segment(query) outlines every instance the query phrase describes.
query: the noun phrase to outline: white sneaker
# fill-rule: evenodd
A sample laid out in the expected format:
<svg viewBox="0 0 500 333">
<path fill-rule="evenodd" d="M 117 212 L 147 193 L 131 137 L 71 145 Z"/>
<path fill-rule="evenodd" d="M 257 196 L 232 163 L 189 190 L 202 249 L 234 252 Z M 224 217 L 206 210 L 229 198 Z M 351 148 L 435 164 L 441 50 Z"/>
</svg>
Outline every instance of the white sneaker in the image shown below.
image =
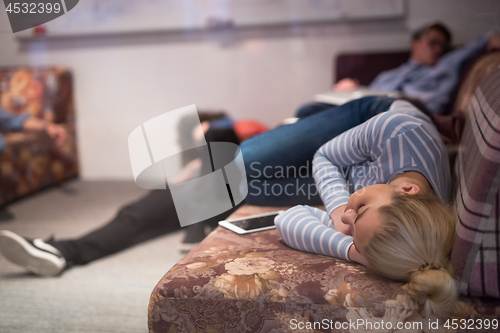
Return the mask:
<svg viewBox="0 0 500 333">
<path fill-rule="evenodd" d="M 4 230 L 0 232 L 0 253 L 8 260 L 13 263 L 24 267 L 35 274 L 43 276 L 55 276 L 60 274 L 66 267 L 66 260 L 58 249 L 40 239 L 30 239 L 22 237 L 12 232 Z"/>
</svg>

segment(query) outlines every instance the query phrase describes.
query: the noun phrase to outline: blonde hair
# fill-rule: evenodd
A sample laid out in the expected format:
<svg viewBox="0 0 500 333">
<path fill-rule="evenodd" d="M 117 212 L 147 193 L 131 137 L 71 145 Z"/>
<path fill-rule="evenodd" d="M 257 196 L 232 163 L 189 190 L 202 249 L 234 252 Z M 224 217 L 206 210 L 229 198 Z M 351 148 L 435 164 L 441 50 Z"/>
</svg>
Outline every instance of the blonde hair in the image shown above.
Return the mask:
<svg viewBox="0 0 500 333">
<path fill-rule="evenodd" d="M 368 263 L 368 268 L 380 275 L 396 280 L 408 282 L 407 288 L 408 292 L 423 309 L 426 316 L 434 315 L 441 316 L 450 313 L 454 308 L 458 292 L 452 276 L 451 266 L 448 258 L 453 242 L 456 220 L 454 216 L 435 194 L 410 195 L 406 194 L 395 194 L 390 205 L 380 207 L 379 211 L 383 221 L 381 229 L 375 233 L 368 244 L 363 248 L 363 254 Z"/>
</svg>

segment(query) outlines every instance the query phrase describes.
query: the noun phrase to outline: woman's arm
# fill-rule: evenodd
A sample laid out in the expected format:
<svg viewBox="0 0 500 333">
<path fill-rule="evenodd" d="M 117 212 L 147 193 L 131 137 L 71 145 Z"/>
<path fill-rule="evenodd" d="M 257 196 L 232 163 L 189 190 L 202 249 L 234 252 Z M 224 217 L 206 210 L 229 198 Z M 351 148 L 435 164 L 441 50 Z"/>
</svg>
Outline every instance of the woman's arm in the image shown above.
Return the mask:
<svg viewBox="0 0 500 333">
<path fill-rule="evenodd" d="M 349 260 L 349 251 L 353 242 L 353 238 L 338 231 L 333 228 L 332 222 L 325 211 L 315 208 L 307 206 L 295 206 L 275 218 L 275 222 L 277 230 L 280 236 L 287 245 L 295 249 Z"/>
<path fill-rule="evenodd" d="M 350 194 L 347 181 L 349 167 L 364 162 L 377 155 L 373 151 L 373 142 L 378 141 L 378 133 L 373 132 L 372 128 L 376 128 L 373 123 L 374 117 L 368 121 L 345 132 L 323 145 L 316 153 L 313 159 L 313 175 L 321 197 L 329 215 L 336 209 L 341 206 L 347 204 Z"/>
</svg>

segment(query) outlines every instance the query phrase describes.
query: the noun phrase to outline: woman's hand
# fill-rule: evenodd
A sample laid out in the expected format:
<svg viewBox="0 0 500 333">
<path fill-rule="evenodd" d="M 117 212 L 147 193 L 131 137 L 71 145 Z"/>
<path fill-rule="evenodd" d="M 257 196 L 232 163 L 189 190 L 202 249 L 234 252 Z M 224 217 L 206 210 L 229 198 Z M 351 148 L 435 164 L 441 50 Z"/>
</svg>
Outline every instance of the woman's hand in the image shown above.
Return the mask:
<svg viewBox="0 0 500 333">
<path fill-rule="evenodd" d="M 341 220 L 342 215 L 345 211 L 347 205 L 343 205 L 338 207 L 330 213 L 330 218 L 333 222 L 334 226 L 334 229 L 342 233 L 352 236 L 352 227 L 348 224 L 344 224 Z M 357 248 L 353 245 L 349 249 L 348 255 L 350 260 L 361 264 L 365 266 L 368 264 L 366 260 L 361 253 L 358 252 Z"/>
<path fill-rule="evenodd" d="M 330 219 L 332 220 L 334 227 L 334 229 L 344 234 L 353 236 L 352 235 L 352 229 L 350 225 L 346 224 L 345 224 L 341 221 L 341 217 L 344 212 L 346 208 L 346 205 L 342 205 L 333 210 L 331 214 L 330 215 Z"/>
</svg>

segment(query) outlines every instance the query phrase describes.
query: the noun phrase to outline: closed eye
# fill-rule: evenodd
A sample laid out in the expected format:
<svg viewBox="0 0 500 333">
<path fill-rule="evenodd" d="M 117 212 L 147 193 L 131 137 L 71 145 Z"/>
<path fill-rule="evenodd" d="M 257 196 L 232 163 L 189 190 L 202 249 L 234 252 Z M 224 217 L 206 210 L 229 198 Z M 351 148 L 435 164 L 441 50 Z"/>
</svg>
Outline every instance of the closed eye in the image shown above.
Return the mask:
<svg viewBox="0 0 500 333">
<path fill-rule="evenodd" d="M 359 213 L 357 216 L 354 222 L 355 225 L 361 217 L 370 209 L 368 208 L 364 210 L 362 211 L 364 212 Z M 362 204 L 361 207 L 365 205 L 363 204 Z M 359 212 L 359 208 L 358 211 Z"/>
</svg>

